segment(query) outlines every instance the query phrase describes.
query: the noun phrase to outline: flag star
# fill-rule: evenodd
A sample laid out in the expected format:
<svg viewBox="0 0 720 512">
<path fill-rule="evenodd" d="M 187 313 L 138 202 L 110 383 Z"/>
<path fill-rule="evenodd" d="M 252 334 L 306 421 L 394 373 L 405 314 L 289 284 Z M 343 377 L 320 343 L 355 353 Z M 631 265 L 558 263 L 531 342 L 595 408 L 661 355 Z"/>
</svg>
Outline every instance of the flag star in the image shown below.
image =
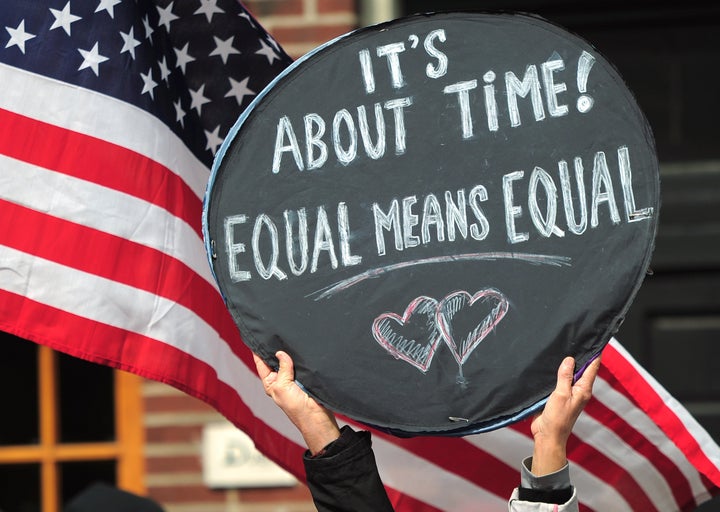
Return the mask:
<svg viewBox="0 0 720 512">
<path fill-rule="evenodd" d="M 161 80 L 163 80 L 167 83 L 169 83 L 168 78 L 171 72 L 167 65 L 165 56 L 163 56 L 162 60 L 158 62 L 158 63 L 160 70 Z"/>
<path fill-rule="evenodd" d="M 222 9 L 217 6 L 217 0 L 201 0 L 201 6 L 193 14 L 205 14 L 209 22 L 211 22 L 212 18 L 215 13 L 225 13 Z"/>
<path fill-rule="evenodd" d="M 201 87 L 196 90 L 189 88 L 189 92 L 191 96 L 191 109 L 195 108 L 200 116 L 201 110 L 203 105 L 210 102 L 211 100 L 204 96 L 205 83 Z"/>
<path fill-rule="evenodd" d="M 280 52 L 280 48 L 278 44 L 273 38 L 268 36 L 267 39 L 267 40 L 274 48 L 277 52 Z"/>
<path fill-rule="evenodd" d="M 141 77 L 143 81 L 143 88 L 141 94 L 149 93 L 151 98 L 154 99 L 154 89 L 158 84 L 153 80 L 152 75 L 152 69 L 150 68 L 147 74 L 141 73 Z"/>
<path fill-rule="evenodd" d="M 134 60 L 135 58 L 135 47 L 139 46 L 142 43 L 134 38 L 134 27 L 131 27 L 130 31 L 126 34 L 127 33 L 119 32 L 124 42 L 123 46 L 120 53 L 129 52 Z"/>
<path fill-rule="evenodd" d="M 91 50 L 87 50 L 77 49 L 83 57 L 83 62 L 78 69 L 78 71 L 87 68 L 91 68 L 96 75 L 99 76 L 99 64 L 108 60 L 108 58 L 99 54 L 98 43 L 96 42 L 94 46 Z"/>
<path fill-rule="evenodd" d="M 158 6 L 157 8 L 159 16 L 158 26 L 165 25 L 167 32 L 170 32 L 170 26 L 171 22 L 179 18 L 172 12 L 174 1 L 173 1 L 164 9 Z"/>
<path fill-rule="evenodd" d="M 182 127 L 184 128 L 184 119 L 186 115 L 186 112 L 182 108 L 180 99 L 176 102 L 174 102 L 175 111 L 176 115 L 176 122 L 179 122 Z"/>
<path fill-rule="evenodd" d="M 250 77 L 246 78 L 240 82 L 235 81 L 232 77 L 228 77 L 231 84 L 231 88 L 225 96 L 226 98 L 231 97 L 235 97 L 239 106 L 242 106 L 243 100 L 245 96 L 251 96 L 256 94 L 254 91 L 248 88 L 248 82 Z"/>
<path fill-rule="evenodd" d="M 149 19 L 147 15 L 146 15 L 142 20 L 145 32 L 145 37 L 146 39 L 150 39 L 152 34 L 154 30 L 149 21 Z"/>
<path fill-rule="evenodd" d="M 212 132 L 204 130 L 207 140 L 206 150 L 210 150 L 214 156 L 215 155 L 218 147 L 222 144 L 223 138 L 219 136 L 220 124 Z"/>
<path fill-rule="evenodd" d="M 176 54 L 177 65 L 182 71 L 184 74 L 186 71 L 186 65 L 190 62 L 194 61 L 196 58 L 189 56 L 188 51 L 189 43 L 186 43 L 184 47 L 179 50 L 174 48 L 175 56 Z"/>
<path fill-rule="evenodd" d="M 280 60 L 279 56 L 275 52 L 274 50 L 263 41 L 261 39 L 260 43 L 262 48 L 254 53 L 262 56 L 263 55 L 268 59 L 268 63 L 272 65 L 275 60 Z"/>
<path fill-rule="evenodd" d="M 252 17 L 250 16 L 248 12 L 244 11 L 239 15 L 239 16 L 247 20 L 247 21 L 251 26 L 251 27 L 255 28 L 255 24 Z"/>
<path fill-rule="evenodd" d="M 67 35 L 71 35 L 71 24 L 83 18 L 70 13 L 70 1 L 68 1 L 62 11 L 50 8 L 51 12 L 55 18 L 55 20 L 50 28 L 50 30 L 58 28 L 63 28 Z"/>
<path fill-rule="evenodd" d="M 222 59 L 224 64 L 227 64 L 228 57 L 232 54 L 238 54 L 242 53 L 231 45 L 234 39 L 234 35 L 224 41 L 214 35 L 213 38 L 215 40 L 216 48 L 209 54 L 210 56 L 219 55 Z"/>
<path fill-rule="evenodd" d="M 114 6 L 120 4 L 122 0 L 100 0 L 99 4 L 95 11 L 97 13 L 103 10 L 107 11 L 110 17 L 114 19 Z"/>
<path fill-rule="evenodd" d="M 5 47 L 5 48 L 9 48 L 12 46 L 18 46 L 22 53 L 25 54 L 25 42 L 37 36 L 26 32 L 25 31 L 25 22 L 23 19 L 18 26 L 18 27 L 14 29 L 6 26 L 5 28 L 10 35 L 10 38 Z"/>
</svg>

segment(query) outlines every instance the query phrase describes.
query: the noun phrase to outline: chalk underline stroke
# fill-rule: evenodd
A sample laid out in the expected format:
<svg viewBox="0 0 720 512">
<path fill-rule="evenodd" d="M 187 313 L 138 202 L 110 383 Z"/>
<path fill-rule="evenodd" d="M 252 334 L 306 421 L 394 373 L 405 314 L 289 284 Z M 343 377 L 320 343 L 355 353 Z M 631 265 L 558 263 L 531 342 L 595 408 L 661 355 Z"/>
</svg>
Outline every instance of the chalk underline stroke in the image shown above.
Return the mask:
<svg viewBox="0 0 720 512">
<path fill-rule="evenodd" d="M 429 264 L 469 261 L 492 261 L 502 259 L 507 259 L 523 261 L 534 265 L 567 266 L 572 266 L 572 258 L 564 256 L 506 252 L 489 252 L 487 253 L 471 253 L 428 258 L 408 261 L 368 270 L 357 275 L 330 285 L 310 293 L 306 297 L 316 296 L 315 301 L 329 298 L 334 295 L 366 280 L 376 278 L 391 272 L 414 266 Z"/>
</svg>

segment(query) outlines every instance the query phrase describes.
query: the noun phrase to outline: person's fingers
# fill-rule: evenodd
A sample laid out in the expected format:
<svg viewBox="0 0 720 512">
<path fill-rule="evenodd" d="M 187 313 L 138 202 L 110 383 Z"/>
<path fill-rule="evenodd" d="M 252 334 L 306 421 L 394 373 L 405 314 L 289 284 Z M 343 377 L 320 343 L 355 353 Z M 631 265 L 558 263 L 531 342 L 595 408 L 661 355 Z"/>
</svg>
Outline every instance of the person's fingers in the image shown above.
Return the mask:
<svg viewBox="0 0 720 512">
<path fill-rule="evenodd" d="M 278 377 L 281 381 L 286 382 L 292 382 L 294 379 L 294 365 L 291 357 L 285 351 L 279 351 L 275 354 L 279 362 Z"/>
<path fill-rule="evenodd" d="M 581 400 L 585 402 L 591 398 L 593 385 L 601 364 L 601 359 L 599 356 L 587 366 L 582 375 L 575 384 L 573 388 L 574 390 L 574 394 Z"/>
<path fill-rule="evenodd" d="M 574 358 L 568 356 L 563 360 L 558 369 L 557 376 L 556 392 L 566 395 L 570 395 L 573 383 L 574 363 Z"/>
<path fill-rule="evenodd" d="M 257 372 L 259 377 L 264 381 L 267 376 L 273 371 L 257 354 L 253 353 L 253 357 L 256 367 Z"/>
</svg>

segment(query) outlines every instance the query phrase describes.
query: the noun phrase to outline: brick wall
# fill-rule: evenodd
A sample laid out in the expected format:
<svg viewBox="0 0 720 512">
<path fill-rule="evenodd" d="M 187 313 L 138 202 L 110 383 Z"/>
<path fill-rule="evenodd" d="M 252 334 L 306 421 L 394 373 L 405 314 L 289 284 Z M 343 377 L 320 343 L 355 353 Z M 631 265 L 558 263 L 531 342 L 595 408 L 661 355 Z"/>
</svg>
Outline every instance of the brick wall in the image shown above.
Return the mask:
<svg viewBox="0 0 720 512">
<path fill-rule="evenodd" d="M 310 512 L 315 510 L 307 489 L 302 483 L 290 488 L 237 490 L 211 490 L 202 483 L 202 431 L 205 424 L 224 420 L 222 416 L 207 405 L 168 386 L 147 380 L 142 387 L 145 410 L 144 421 L 146 437 L 146 483 L 148 494 L 162 505 L 167 512 Z M 358 24 L 355 0 L 249 0 L 243 3 L 292 57 L 296 58 L 326 41 L 356 28 Z"/>
<path fill-rule="evenodd" d="M 164 384 L 146 380 L 143 386 L 146 470 L 145 482 L 149 496 L 162 505 L 166 512 L 311 512 L 315 510 L 308 490 L 302 483 L 292 487 L 272 489 L 215 490 L 204 486 L 202 471 L 202 431 L 206 424 L 224 421 L 223 417 L 206 404 Z"/>
<path fill-rule="evenodd" d="M 265 28 L 274 36 L 285 50 L 294 58 L 298 57 L 333 38 L 357 28 L 358 18 L 355 0 L 245 0 L 244 4 L 262 23 Z"/>
</svg>

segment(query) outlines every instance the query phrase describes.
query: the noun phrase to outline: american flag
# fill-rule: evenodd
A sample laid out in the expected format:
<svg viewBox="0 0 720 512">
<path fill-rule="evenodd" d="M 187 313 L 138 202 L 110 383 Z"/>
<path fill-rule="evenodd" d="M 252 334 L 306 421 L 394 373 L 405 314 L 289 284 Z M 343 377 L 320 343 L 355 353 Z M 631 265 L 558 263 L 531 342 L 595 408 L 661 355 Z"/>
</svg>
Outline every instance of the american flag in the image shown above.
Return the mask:
<svg viewBox="0 0 720 512">
<path fill-rule="evenodd" d="M 243 344 L 213 280 L 206 259 L 201 232 L 202 199 L 214 154 L 241 111 L 291 60 L 236 0 L 56 0 L 4 0 L 0 15 L 0 329 L 73 355 L 165 382 L 211 404 L 252 437 L 261 451 L 302 479 L 302 438 L 277 407 L 265 396 L 248 349 Z M 573 479 L 584 511 L 656 511 L 691 510 L 714 494 L 720 485 L 720 449 L 695 420 L 613 340 L 606 349 L 594 396 L 577 425 L 569 445 Z M 383 479 L 397 511 L 505 510 L 507 497 L 519 481 L 519 462 L 533 449 L 527 421 L 494 432 L 461 438 L 397 438 L 375 431 L 374 446 Z"/>
</svg>

